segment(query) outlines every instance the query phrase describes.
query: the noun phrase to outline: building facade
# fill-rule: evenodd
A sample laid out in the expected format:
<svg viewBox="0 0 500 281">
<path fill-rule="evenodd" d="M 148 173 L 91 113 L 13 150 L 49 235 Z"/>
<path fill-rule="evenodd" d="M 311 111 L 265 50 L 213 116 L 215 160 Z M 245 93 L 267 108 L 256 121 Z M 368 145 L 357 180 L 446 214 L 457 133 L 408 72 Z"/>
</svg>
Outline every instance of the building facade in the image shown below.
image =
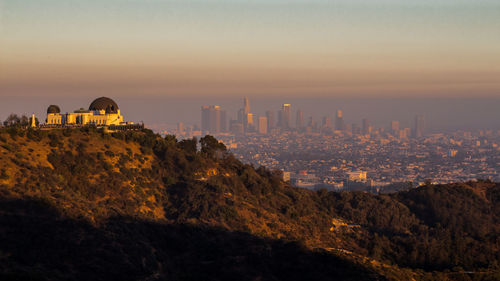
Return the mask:
<svg viewBox="0 0 500 281">
<path fill-rule="evenodd" d="M 54 125 L 58 126 L 67 125 L 96 125 L 94 126 L 129 125 L 133 123 L 123 122 L 123 117 L 117 104 L 112 99 L 105 97 L 100 97 L 93 101 L 90 105 L 88 110 L 81 108 L 71 113 L 62 113 L 58 105 L 50 105 L 47 110 L 46 125 Z"/>
</svg>

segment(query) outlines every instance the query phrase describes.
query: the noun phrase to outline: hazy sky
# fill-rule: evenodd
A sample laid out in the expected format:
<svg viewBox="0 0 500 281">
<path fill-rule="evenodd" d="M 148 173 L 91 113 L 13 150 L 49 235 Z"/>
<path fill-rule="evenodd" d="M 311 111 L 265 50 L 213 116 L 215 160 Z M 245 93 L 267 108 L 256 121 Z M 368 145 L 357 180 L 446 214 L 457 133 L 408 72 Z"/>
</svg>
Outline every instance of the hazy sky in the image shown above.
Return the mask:
<svg viewBox="0 0 500 281">
<path fill-rule="evenodd" d="M 351 96 L 390 97 L 500 97 L 500 0 L 324 0 L 198 0 L 0 0 L 0 95 L 5 96 L 51 96 L 74 95 L 92 97 L 105 95 L 115 97 L 150 96 L 190 97 L 195 96 L 308 97 L 340 97 Z"/>
</svg>

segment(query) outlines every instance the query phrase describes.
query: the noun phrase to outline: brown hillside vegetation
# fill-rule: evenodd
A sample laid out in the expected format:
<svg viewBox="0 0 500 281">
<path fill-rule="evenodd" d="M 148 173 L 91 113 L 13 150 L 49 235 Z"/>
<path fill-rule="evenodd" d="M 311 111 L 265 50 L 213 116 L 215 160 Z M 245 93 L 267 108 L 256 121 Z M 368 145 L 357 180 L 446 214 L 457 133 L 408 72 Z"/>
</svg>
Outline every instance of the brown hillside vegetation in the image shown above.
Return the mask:
<svg viewBox="0 0 500 281">
<path fill-rule="evenodd" d="M 108 134 L 92 128 L 43 131 L 11 127 L 0 130 L 0 221 L 0 277 L 13 279 L 56 280 L 63 279 L 104 280 L 284 280 L 499 280 L 500 240 L 499 210 L 500 184 L 486 182 L 424 187 L 391 195 L 373 195 L 362 193 L 312 191 L 290 187 L 284 183 L 279 172 L 243 164 L 226 151 L 224 146 L 212 137 L 180 141 L 171 136 L 163 138 L 149 131 Z"/>
</svg>

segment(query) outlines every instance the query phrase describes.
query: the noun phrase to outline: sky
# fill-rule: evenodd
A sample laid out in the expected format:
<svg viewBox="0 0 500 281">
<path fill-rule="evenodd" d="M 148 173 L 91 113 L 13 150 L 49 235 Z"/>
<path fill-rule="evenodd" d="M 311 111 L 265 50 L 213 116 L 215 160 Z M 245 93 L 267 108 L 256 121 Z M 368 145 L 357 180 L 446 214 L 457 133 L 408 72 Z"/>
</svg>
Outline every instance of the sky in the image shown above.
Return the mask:
<svg viewBox="0 0 500 281">
<path fill-rule="evenodd" d="M 153 100 L 164 98 L 233 98 L 247 96 L 254 98 L 343 98 L 347 97 L 374 98 L 500 98 L 500 1 L 496 0 L 287 0 L 86 0 L 0 0 L 0 97 L 6 98 L 75 97 L 90 99 L 99 96 L 128 99 L 136 97 Z"/>
</svg>

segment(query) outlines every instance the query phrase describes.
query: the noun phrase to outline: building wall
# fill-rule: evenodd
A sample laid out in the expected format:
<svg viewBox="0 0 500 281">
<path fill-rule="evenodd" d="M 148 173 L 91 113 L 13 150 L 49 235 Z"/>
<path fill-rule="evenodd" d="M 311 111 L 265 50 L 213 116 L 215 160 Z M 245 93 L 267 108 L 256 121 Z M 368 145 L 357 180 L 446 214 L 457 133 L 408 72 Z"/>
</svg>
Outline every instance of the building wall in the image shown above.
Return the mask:
<svg viewBox="0 0 500 281">
<path fill-rule="evenodd" d="M 47 124 L 52 125 L 56 125 L 69 124 L 74 125 L 78 124 L 83 125 L 93 125 L 100 126 L 119 125 L 123 123 L 123 118 L 118 109 L 118 113 L 107 114 L 103 111 L 99 112 L 98 111 L 94 112 L 89 111 L 87 112 L 78 112 L 63 114 L 56 113 L 52 113 L 47 115 Z"/>
<path fill-rule="evenodd" d="M 61 124 L 63 123 L 63 119 L 61 114 L 57 114 L 51 113 L 47 115 L 47 124 Z"/>
<path fill-rule="evenodd" d="M 258 130 L 260 134 L 267 134 L 268 130 L 267 125 L 267 121 L 268 123 L 267 117 L 259 117 L 259 119 L 258 126 L 259 124 Z"/>
</svg>

